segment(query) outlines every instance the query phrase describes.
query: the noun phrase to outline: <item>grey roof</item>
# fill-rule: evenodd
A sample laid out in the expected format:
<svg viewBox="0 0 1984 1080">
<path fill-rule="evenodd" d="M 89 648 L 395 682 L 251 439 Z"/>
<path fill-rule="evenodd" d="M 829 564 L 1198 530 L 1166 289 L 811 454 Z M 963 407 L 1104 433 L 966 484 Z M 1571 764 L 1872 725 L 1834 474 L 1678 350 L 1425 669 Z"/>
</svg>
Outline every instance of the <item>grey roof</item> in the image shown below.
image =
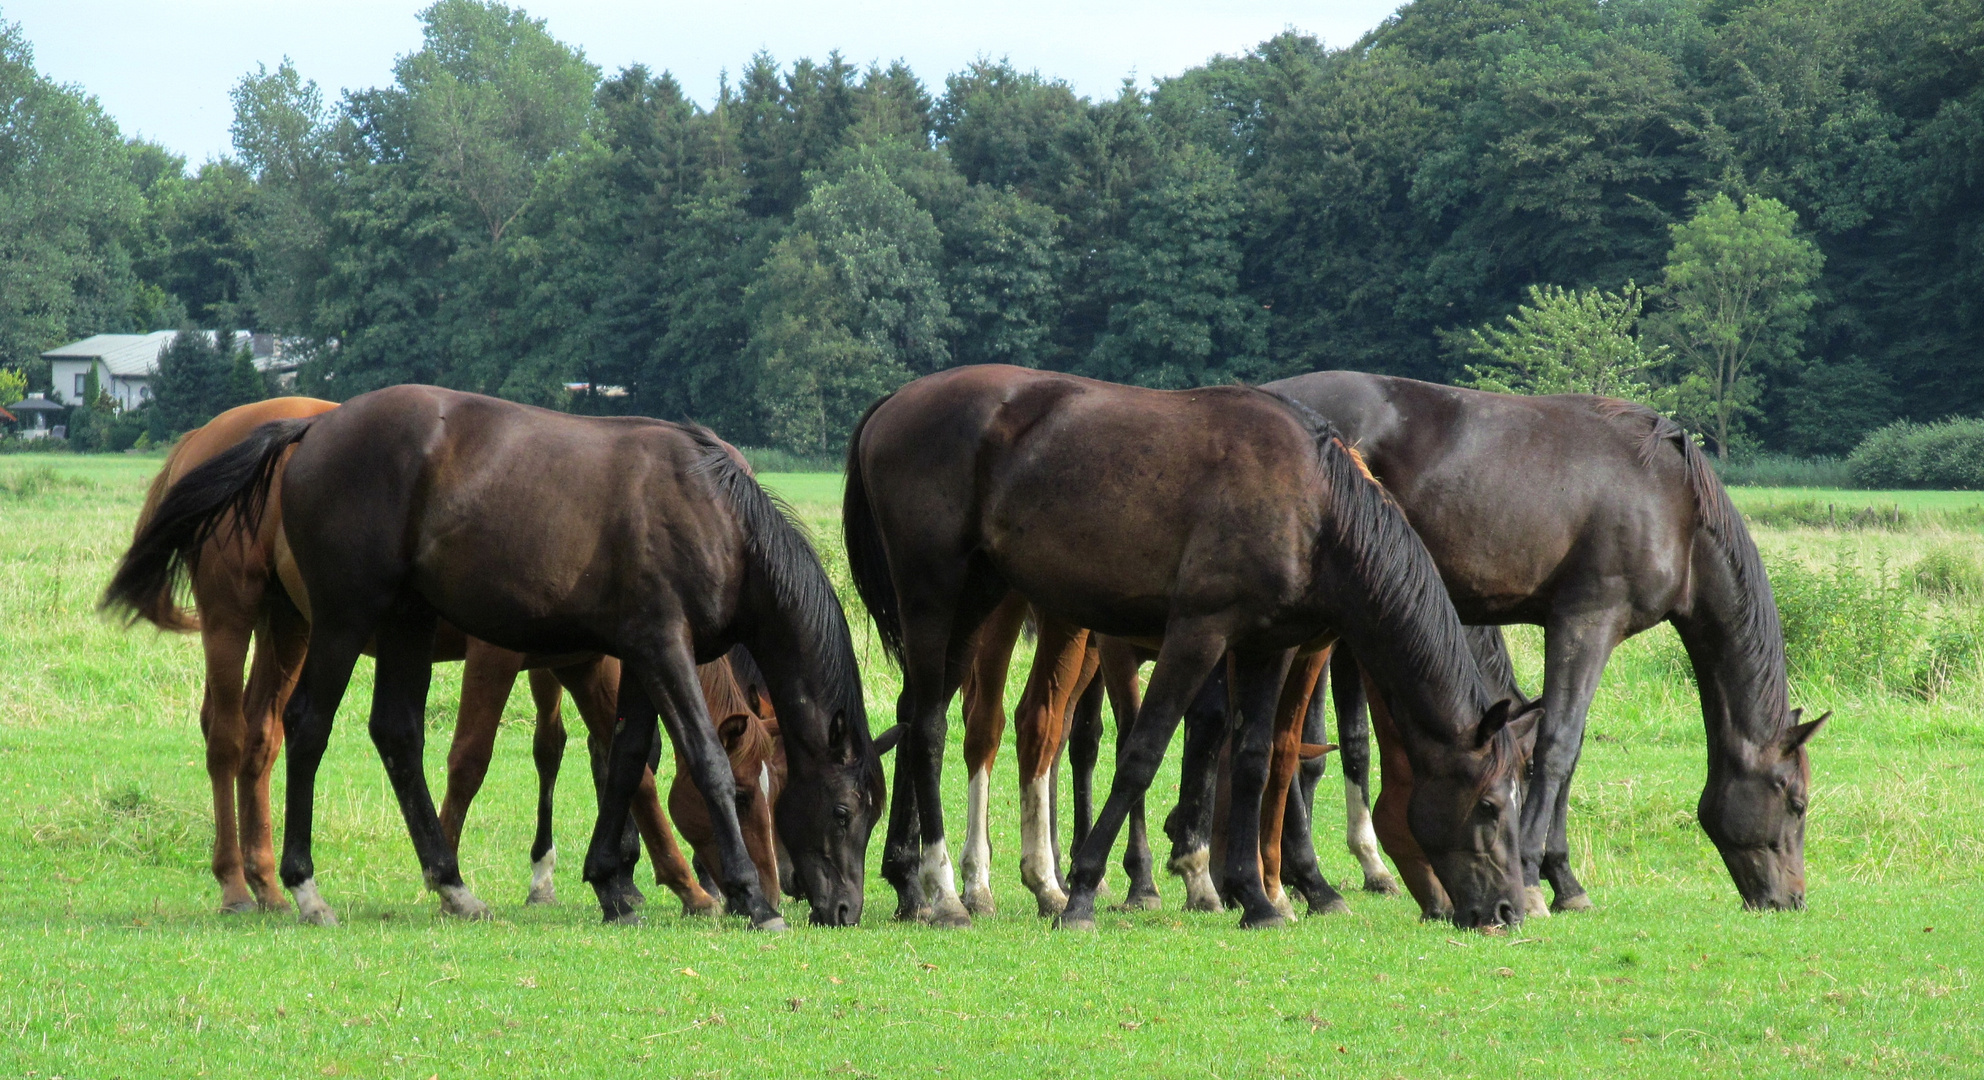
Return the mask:
<svg viewBox="0 0 1984 1080">
<path fill-rule="evenodd" d="M 49 400 L 38 393 L 13 404 L 8 407 L 15 412 L 50 411 L 63 411 L 67 407 Z"/>
<path fill-rule="evenodd" d="M 145 334 L 99 334 L 41 353 L 42 358 L 50 360 L 80 360 L 97 359 L 104 363 L 113 377 L 146 378 L 156 373 L 159 354 L 170 344 L 178 331 L 161 330 Z M 268 370 L 280 366 L 273 340 L 264 334 L 260 340 L 248 330 L 235 331 L 236 343 L 251 343 L 257 368 Z M 215 331 L 197 331 L 213 341 Z"/>
</svg>

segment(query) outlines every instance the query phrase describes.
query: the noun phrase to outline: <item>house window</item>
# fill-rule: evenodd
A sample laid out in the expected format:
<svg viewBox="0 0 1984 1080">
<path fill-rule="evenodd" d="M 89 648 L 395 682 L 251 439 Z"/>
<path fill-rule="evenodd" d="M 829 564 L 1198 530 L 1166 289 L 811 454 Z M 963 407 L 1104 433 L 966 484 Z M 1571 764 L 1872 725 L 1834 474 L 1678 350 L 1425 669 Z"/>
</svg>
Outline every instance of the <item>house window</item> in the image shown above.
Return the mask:
<svg viewBox="0 0 1984 1080">
<path fill-rule="evenodd" d="M 77 374 L 74 378 L 74 396 L 79 403 L 86 391 L 86 374 Z"/>
</svg>

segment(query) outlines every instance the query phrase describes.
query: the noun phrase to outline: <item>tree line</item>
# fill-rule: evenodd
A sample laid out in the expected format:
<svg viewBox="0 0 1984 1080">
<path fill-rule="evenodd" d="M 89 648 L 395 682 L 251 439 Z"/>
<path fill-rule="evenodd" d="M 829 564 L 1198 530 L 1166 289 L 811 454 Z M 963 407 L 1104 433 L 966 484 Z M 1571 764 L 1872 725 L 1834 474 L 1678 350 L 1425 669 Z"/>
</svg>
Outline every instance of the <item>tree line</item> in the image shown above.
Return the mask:
<svg viewBox="0 0 1984 1080">
<path fill-rule="evenodd" d="M 697 418 L 739 443 L 829 453 L 875 395 L 955 363 L 1008 362 L 1168 388 L 1343 367 L 1525 390 L 1592 388 L 1642 397 L 1680 415 L 1715 446 L 1839 454 L 1888 421 L 1984 413 L 1984 0 L 1417 0 L 1346 49 L 1292 31 L 1169 79 L 1091 100 L 1051 77 L 986 60 L 929 85 L 905 66 L 754 57 L 701 102 L 670 76 L 638 65 L 607 75 L 523 11 L 473 0 L 442 0 L 422 12 L 423 47 L 398 61 L 391 84 L 328 96 L 289 63 L 247 74 L 234 89 L 233 156 L 194 169 L 155 145 L 125 140 L 90 97 L 39 76 L 20 31 L 0 24 L 0 360 L 30 375 L 38 351 L 85 333 L 189 325 L 272 330 L 306 351 L 296 391 L 339 399 L 396 382 L 432 382 L 575 411 Z"/>
</svg>

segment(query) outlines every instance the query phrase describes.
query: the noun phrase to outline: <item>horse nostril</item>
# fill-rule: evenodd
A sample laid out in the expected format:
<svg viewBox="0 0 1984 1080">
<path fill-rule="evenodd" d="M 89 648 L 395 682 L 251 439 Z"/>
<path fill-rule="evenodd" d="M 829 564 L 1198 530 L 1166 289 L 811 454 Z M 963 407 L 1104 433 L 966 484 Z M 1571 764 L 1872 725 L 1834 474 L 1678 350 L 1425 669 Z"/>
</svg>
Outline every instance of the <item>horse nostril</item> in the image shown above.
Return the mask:
<svg viewBox="0 0 1984 1080">
<path fill-rule="evenodd" d="M 1504 900 L 1497 903 L 1495 911 L 1495 925 L 1513 925 L 1516 921 L 1516 909 L 1509 901 Z"/>
<path fill-rule="evenodd" d="M 852 925 L 851 914 L 851 904 L 843 900 L 837 905 L 835 925 L 843 926 Z"/>
</svg>

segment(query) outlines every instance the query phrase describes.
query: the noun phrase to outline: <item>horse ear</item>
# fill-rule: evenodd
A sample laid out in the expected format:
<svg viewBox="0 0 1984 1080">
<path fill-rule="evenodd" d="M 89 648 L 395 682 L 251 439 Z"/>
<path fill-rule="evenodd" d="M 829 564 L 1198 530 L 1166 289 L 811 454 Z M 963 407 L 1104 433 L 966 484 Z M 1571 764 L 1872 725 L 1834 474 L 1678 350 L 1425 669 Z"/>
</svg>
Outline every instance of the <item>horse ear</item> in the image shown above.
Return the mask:
<svg viewBox="0 0 1984 1080">
<path fill-rule="evenodd" d="M 1477 749 L 1486 747 L 1498 732 L 1509 726 L 1514 737 L 1521 739 L 1540 720 L 1542 706 L 1540 700 L 1517 705 L 1513 698 L 1503 698 L 1489 708 L 1476 730 L 1475 745 Z"/>
<path fill-rule="evenodd" d="M 874 738 L 873 743 L 874 754 L 878 758 L 894 749 L 900 741 L 904 731 L 903 727 L 899 722 Z"/>
<path fill-rule="evenodd" d="M 734 752 L 748 732 L 749 719 L 744 713 L 732 713 L 718 722 L 717 731 L 719 739 L 726 751 Z"/>
<path fill-rule="evenodd" d="M 838 710 L 832 715 L 827 732 L 826 751 L 828 759 L 843 764 L 852 764 L 856 760 L 850 736 L 850 730 L 846 713 Z"/>
<path fill-rule="evenodd" d="M 1544 715 L 1543 703 L 1540 698 L 1526 703 L 1515 711 L 1515 715 L 1508 725 L 1512 738 L 1520 745 L 1533 748 L 1537 730 Z"/>
<path fill-rule="evenodd" d="M 1794 753 L 1806 743 L 1828 720 L 1832 714 L 1830 709 L 1815 720 L 1793 726 L 1785 735 L 1781 744 L 1781 752 L 1787 755 Z M 1802 710 L 1794 710 L 1792 716 L 1794 723 L 1802 714 Z"/>
<path fill-rule="evenodd" d="M 1316 744 L 1312 743 L 1302 743 L 1297 754 L 1300 760 L 1312 760 L 1323 756 L 1330 752 L 1338 749 L 1338 745 L 1331 743 Z"/>
</svg>

